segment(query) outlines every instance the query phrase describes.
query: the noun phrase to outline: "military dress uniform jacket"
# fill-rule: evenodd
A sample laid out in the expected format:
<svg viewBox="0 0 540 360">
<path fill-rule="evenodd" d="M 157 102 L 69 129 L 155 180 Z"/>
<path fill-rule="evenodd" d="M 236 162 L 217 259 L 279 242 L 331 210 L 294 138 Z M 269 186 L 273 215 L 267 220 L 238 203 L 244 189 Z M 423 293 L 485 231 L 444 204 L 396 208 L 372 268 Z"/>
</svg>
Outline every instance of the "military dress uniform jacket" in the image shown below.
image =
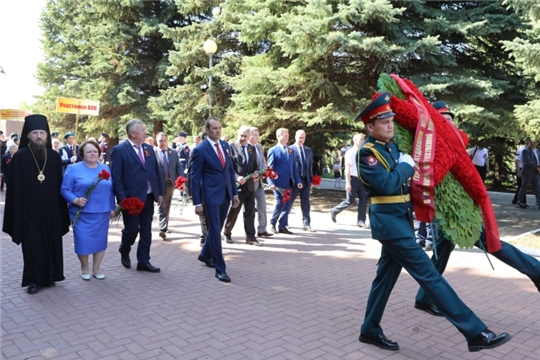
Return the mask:
<svg viewBox="0 0 540 360">
<path fill-rule="evenodd" d="M 414 168 L 406 163 L 398 163 L 399 153 L 397 145 L 392 142 L 386 143 L 369 136 L 361 146 L 357 154 L 357 167 L 359 177 L 365 185 L 368 196 L 372 200 L 369 212 L 369 216 L 371 225 L 372 237 L 377 240 L 382 241 L 414 236 L 412 220 L 412 205 L 409 194 L 409 188 L 405 183 L 414 173 Z"/>
</svg>

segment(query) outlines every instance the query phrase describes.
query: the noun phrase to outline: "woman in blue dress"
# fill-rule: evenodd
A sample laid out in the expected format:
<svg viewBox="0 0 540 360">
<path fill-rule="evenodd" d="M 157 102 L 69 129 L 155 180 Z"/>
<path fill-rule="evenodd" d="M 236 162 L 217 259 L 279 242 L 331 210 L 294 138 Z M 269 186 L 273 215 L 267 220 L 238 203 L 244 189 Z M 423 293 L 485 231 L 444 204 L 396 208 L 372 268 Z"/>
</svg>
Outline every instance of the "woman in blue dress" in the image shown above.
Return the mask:
<svg viewBox="0 0 540 360">
<path fill-rule="evenodd" d="M 100 267 L 107 245 L 109 222 L 114 213 L 115 204 L 112 181 L 112 177 L 100 181 L 87 199 L 83 196 L 104 169 L 110 174 L 109 166 L 99 163 L 101 149 L 95 140 L 85 140 L 79 148 L 79 155 L 84 161 L 67 166 L 65 172 L 60 192 L 69 204 L 69 212 L 72 223 L 78 210 L 82 206 L 82 211 L 76 224 L 73 228 L 74 236 L 74 249 L 81 263 L 81 279 L 90 280 L 92 276 L 100 280 L 106 277 L 101 271 Z M 93 254 L 92 273 L 90 273 L 89 260 L 89 254 Z"/>
</svg>

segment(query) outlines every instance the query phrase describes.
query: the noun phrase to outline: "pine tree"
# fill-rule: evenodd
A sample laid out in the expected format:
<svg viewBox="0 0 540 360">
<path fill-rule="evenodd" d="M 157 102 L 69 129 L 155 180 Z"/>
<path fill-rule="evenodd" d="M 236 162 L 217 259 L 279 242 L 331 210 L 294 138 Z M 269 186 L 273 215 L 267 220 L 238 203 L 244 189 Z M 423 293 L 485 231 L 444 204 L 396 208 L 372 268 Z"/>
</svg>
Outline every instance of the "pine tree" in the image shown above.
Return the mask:
<svg viewBox="0 0 540 360">
<path fill-rule="evenodd" d="M 160 131 L 162 127 L 160 114 L 152 112 L 148 107 L 148 101 L 159 94 L 160 90 L 178 82 L 177 78 L 166 76 L 165 71 L 168 66 L 168 51 L 172 45 L 171 41 L 163 38 L 159 31 L 160 24 L 167 24 L 172 27 L 182 25 L 184 20 L 177 10 L 173 1 L 153 1 L 133 0 L 127 1 L 87 0 L 76 2 L 68 0 L 49 0 L 42 18 L 46 59 L 38 68 L 38 77 L 46 91 L 40 103 L 50 108 L 53 99 L 59 96 L 100 100 L 100 117 L 83 119 L 81 127 L 84 133 L 94 134 L 100 131 L 107 131 L 113 136 L 117 135 L 124 123 L 133 118 L 137 118 L 147 123 L 155 131 Z M 61 127 L 73 129 L 73 116 L 54 114 L 53 122 Z"/>
<path fill-rule="evenodd" d="M 514 113 L 516 117 L 524 123 L 528 135 L 532 138 L 538 139 L 540 135 L 540 122 L 537 115 L 540 111 L 540 101 L 537 100 L 540 94 L 540 58 L 538 55 L 540 51 L 540 1 L 536 0 L 508 0 L 504 2 L 523 14 L 523 16 L 531 23 L 531 28 L 527 31 L 526 36 L 504 41 L 503 42 L 505 50 L 509 51 L 510 55 L 521 68 L 525 77 L 524 86 L 527 90 L 528 100 L 526 104 L 516 106 Z"/>
</svg>

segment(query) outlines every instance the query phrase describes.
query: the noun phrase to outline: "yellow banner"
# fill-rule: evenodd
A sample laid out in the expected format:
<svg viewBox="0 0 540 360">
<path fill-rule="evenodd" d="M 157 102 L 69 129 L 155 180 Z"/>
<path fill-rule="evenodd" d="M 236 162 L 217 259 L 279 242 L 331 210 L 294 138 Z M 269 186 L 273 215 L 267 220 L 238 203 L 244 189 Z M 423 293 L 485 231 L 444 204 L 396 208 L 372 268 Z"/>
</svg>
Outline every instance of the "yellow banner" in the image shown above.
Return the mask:
<svg viewBox="0 0 540 360">
<path fill-rule="evenodd" d="M 56 112 L 75 114 L 86 115 L 99 115 L 99 101 L 82 99 L 68 98 L 63 98 L 59 97 L 57 100 L 57 105 Z"/>
<path fill-rule="evenodd" d="M 25 117 L 32 114 L 32 110 L 20 109 L 0 109 L 0 119 L 5 120 L 14 120 L 23 121 Z"/>
</svg>

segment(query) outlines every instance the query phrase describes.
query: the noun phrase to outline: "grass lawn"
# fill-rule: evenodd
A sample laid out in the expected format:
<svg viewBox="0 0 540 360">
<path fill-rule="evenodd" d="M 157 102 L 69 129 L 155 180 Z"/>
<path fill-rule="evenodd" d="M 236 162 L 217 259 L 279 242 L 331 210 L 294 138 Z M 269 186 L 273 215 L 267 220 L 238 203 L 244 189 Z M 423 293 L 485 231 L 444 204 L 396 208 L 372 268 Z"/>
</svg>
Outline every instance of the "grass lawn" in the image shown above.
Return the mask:
<svg viewBox="0 0 540 360">
<path fill-rule="evenodd" d="M 511 241 L 510 243 L 514 245 L 525 247 L 527 248 L 540 249 L 540 232 L 535 232 L 537 233 L 532 233 L 516 240 Z"/>
</svg>

